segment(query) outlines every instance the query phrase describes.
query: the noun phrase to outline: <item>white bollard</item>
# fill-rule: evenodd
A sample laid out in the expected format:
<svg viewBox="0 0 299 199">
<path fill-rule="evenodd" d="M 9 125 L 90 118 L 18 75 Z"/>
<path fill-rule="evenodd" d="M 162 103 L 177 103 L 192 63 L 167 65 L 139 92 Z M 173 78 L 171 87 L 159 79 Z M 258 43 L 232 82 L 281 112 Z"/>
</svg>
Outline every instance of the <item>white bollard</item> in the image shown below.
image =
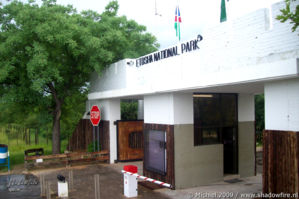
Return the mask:
<svg viewBox="0 0 299 199">
<path fill-rule="evenodd" d="M 136 177 L 127 173 L 124 173 L 124 193 L 125 197 L 131 198 L 132 197 L 137 197 L 138 193 L 137 185 L 138 187 L 137 179 Z M 124 170 L 129 172 L 136 173 L 137 173 L 137 166 L 131 165 L 126 165 L 128 166 L 124 166 Z"/>
<path fill-rule="evenodd" d="M 61 198 L 65 197 L 68 197 L 68 183 L 66 182 L 58 182 L 58 197 L 63 197 Z"/>
</svg>

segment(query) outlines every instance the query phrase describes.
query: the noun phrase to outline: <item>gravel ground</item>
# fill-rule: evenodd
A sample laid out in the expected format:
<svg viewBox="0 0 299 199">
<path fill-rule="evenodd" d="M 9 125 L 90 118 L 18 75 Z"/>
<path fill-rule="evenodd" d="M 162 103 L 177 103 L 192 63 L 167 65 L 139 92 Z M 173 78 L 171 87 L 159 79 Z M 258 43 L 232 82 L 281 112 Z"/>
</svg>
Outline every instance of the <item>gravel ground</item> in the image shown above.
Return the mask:
<svg viewBox="0 0 299 199">
<path fill-rule="evenodd" d="M 11 187 L 9 192 L 7 187 L 6 187 L 10 180 L 11 176 L 16 177 L 16 174 L 22 174 L 20 178 L 25 179 L 31 179 L 36 178 L 38 182 L 42 174 L 51 185 L 52 198 L 57 198 L 57 175 L 59 174 L 65 176 L 68 182 L 69 171 L 73 170 L 73 176 L 74 186 L 69 192 L 69 199 L 95 199 L 94 176 L 95 174 L 99 174 L 100 178 L 100 191 L 101 199 L 124 199 L 123 190 L 123 176 L 121 173 L 122 166 L 129 164 L 133 164 L 138 166 L 138 173 L 142 174 L 142 162 L 132 162 L 134 163 L 103 164 L 98 164 L 79 166 L 75 166 L 68 168 L 58 166 L 57 169 L 51 166 L 47 168 L 37 170 L 33 170 L 29 172 L 24 171 L 23 167 L 14 169 L 11 175 L 3 173 L 0 176 L 0 199 L 11 199 L 15 198 L 30 199 L 39 199 L 40 191 L 40 183 L 25 186 L 20 184 L 21 189 L 15 185 Z M 222 193 L 233 194 L 235 198 L 240 198 L 242 193 L 260 193 L 262 189 L 262 179 L 261 175 L 262 169 L 262 152 L 257 150 L 257 176 L 241 179 L 236 183 L 229 183 L 225 181 L 215 183 L 203 186 L 179 190 L 170 190 L 165 188 L 152 191 L 138 184 L 138 198 L 143 199 L 154 199 L 158 198 L 163 199 L 183 199 L 206 198 L 214 198 L 212 197 L 204 197 L 200 194 L 211 193 L 209 194 Z"/>
</svg>

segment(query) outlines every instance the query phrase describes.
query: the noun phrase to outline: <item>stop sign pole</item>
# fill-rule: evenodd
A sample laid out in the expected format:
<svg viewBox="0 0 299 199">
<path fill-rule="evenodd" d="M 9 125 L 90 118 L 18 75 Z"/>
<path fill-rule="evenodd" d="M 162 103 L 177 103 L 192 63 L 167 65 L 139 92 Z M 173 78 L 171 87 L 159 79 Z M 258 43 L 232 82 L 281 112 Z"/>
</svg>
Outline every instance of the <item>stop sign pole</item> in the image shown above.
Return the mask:
<svg viewBox="0 0 299 199">
<path fill-rule="evenodd" d="M 97 150 L 99 151 L 100 149 L 99 144 L 100 140 L 99 129 L 98 125 L 99 125 L 101 118 L 101 114 L 99 109 L 98 106 L 94 105 L 94 107 L 93 105 L 90 111 L 90 120 L 93 126 L 93 150 L 95 153 L 95 140 L 96 135 L 95 131 L 97 130 Z"/>
</svg>

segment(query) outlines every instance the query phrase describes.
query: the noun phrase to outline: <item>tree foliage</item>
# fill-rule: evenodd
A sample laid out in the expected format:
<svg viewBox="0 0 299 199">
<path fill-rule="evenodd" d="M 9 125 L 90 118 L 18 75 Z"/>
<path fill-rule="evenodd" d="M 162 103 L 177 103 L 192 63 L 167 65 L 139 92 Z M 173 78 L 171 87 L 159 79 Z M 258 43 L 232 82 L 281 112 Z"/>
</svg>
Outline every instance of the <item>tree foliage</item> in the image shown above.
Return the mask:
<svg viewBox="0 0 299 199">
<path fill-rule="evenodd" d="M 138 118 L 138 101 L 136 100 L 126 100 L 121 102 L 121 120 L 137 120 Z"/>
<path fill-rule="evenodd" d="M 265 107 L 264 102 L 264 94 L 259 94 L 261 95 L 256 95 L 255 98 L 255 114 L 256 126 L 256 130 L 260 132 L 262 132 L 264 130 L 265 126 L 265 122 L 264 113 L 265 112 L 264 105 Z"/>
<path fill-rule="evenodd" d="M 283 23 L 287 21 L 288 20 L 290 20 L 290 23 L 293 24 L 292 31 L 294 32 L 297 28 L 299 25 L 299 5 L 297 5 L 294 12 L 291 11 L 291 0 L 287 0 L 285 0 L 286 7 L 285 8 L 280 10 L 281 11 L 281 15 L 279 15 L 275 18 L 277 19 L 281 22 Z M 296 1 L 294 0 L 292 0 L 292 1 Z"/>
<path fill-rule="evenodd" d="M 21 107 L 25 116 L 33 112 L 45 115 L 44 119 L 50 114 L 53 125 L 52 135 L 53 153 L 60 153 L 60 125 L 61 115 L 66 123 L 74 123 L 73 119 L 68 118 L 69 113 L 76 105 L 74 98 L 81 100 L 87 91 L 90 74 L 94 71 L 100 73 L 108 65 L 121 59 L 130 57 L 134 58 L 151 52 L 157 49 L 158 45 L 155 37 L 146 32 L 146 28 L 132 20 L 128 20 L 125 16 L 117 16 L 118 6 L 117 1 L 111 1 L 106 7 L 102 15 L 92 11 L 86 11 L 79 13 L 71 6 L 63 6 L 56 4 L 56 0 L 44 0 L 40 6 L 31 0 L 27 3 L 14 1 L 5 6 L 0 6 L 0 95 L 2 105 L 10 104 L 8 114 L 17 107 Z"/>
</svg>

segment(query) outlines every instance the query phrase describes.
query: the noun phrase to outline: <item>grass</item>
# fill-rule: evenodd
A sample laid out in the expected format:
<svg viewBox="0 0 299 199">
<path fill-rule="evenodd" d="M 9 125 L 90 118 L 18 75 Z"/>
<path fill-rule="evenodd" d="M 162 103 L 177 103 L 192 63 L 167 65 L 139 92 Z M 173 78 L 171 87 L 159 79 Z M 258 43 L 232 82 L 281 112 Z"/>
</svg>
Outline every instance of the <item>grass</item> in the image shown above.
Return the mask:
<svg viewBox="0 0 299 199">
<path fill-rule="evenodd" d="M 39 144 L 35 145 L 34 142 L 33 137 L 32 140 L 33 143 L 30 145 L 26 145 L 26 144 L 23 140 L 14 138 L 15 139 L 8 139 L 7 135 L 4 133 L 0 133 L 0 144 L 4 144 L 8 145 L 8 150 L 10 154 L 10 167 L 12 171 L 16 165 L 24 164 L 24 151 L 28 149 L 37 148 L 42 148 L 44 149 L 44 153 L 45 155 L 53 153 L 52 152 L 52 143 L 50 139 L 47 144 L 46 138 L 39 136 Z M 64 139 L 61 143 L 61 151 L 63 152 L 66 148 L 68 141 Z M 0 172 L 5 172 L 7 171 L 7 167 L 0 167 Z"/>
<path fill-rule="evenodd" d="M 256 142 L 256 147 L 262 147 L 263 145 L 263 143 L 261 142 Z"/>
</svg>

